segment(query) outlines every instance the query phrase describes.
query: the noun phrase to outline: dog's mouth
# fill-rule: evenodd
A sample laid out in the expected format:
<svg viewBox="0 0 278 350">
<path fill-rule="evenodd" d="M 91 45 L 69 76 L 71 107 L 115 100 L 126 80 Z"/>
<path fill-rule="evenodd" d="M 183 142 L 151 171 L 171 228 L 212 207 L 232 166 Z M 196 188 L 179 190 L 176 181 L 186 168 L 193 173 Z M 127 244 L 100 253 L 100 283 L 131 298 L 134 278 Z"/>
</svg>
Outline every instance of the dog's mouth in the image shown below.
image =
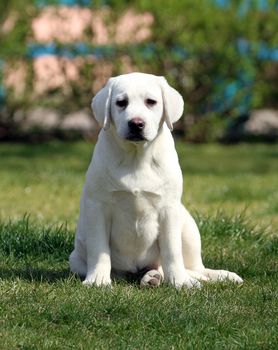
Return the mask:
<svg viewBox="0 0 278 350">
<path fill-rule="evenodd" d="M 133 142 L 137 142 L 146 141 L 148 140 L 144 137 L 145 136 L 141 134 L 137 134 L 129 133 L 126 138 L 126 140 Z"/>
</svg>

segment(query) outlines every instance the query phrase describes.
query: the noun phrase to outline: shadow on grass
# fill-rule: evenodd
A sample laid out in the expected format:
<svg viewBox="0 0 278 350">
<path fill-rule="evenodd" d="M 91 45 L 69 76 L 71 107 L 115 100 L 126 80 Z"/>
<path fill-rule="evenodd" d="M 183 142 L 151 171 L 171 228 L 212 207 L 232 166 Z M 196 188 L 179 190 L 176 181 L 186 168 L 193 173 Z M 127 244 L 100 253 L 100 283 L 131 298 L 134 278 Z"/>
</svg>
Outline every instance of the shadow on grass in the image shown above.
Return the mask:
<svg viewBox="0 0 278 350">
<path fill-rule="evenodd" d="M 29 266 L 24 267 L 26 268 L 0 268 L 0 280 L 23 280 L 27 282 L 33 282 L 48 283 L 52 284 L 56 283 L 60 281 L 66 281 L 72 279 L 82 282 L 85 279 L 74 274 L 67 268 L 54 269 L 40 268 L 36 268 Z M 141 279 L 146 271 L 147 270 L 143 270 L 136 273 L 116 274 L 112 272 L 112 278 L 113 282 L 122 283 L 130 285 L 131 284 L 136 287 L 139 287 Z"/>
<path fill-rule="evenodd" d="M 28 282 L 40 282 L 55 283 L 59 281 L 67 280 L 73 276 L 68 268 L 52 270 L 43 268 L 24 267 L 26 268 L 0 268 L 0 279 L 5 280 L 13 280 L 17 279 L 24 280 Z"/>
<path fill-rule="evenodd" d="M 0 248 L 0 253 L 5 256 L 11 256 L 17 259 L 29 259 L 33 260 L 38 258 L 46 260 L 53 259 L 58 262 L 66 261 L 68 259 L 69 255 L 73 248 L 74 233 L 69 231 L 66 225 L 54 226 L 43 226 L 30 222 L 28 214 L 21 219 L 16 221 L 0 222 L 0 239 L 1 243 Z"/>
<path fill-rule="evenodd" d="M 29 281 L 36 281 L 53 283 L 59 280 L 69 279 L 70 273 L 68 266 L 68 258 L 70 253 L 73 248 L 73 232 L 69 232 L 65 225 L 59 226 L 43 226 L 30 222 L 28 214 L 21 219 L 13 222 L 9 221 L 5 223 L 0 223 L 0 257 L 1 261 L 0 272 L 0 278 L 8 280 L 15 279 L 21 279 Z"/>
<path fill-rule="evenodd" d="M 70 279 L 72 275 L 68 267 L 68 258 L 73 248 L 74 233 L 68 230 L 66 226 L 50 226 L 40 225 L 30 222 L 29 217 L 25 216 L 20 220 L 12 222 L 0 223 L 0 263 L 0 278 L 7 280 L 21 279 L 28 281 L 35 281 L 52 283 Z M 211 268 L 223 268 L 237 272 L 245 278 L 259 275 L 268 278 L 277 272 L 278 238 L 274 236 L 266 234 L 265 230 L 254 228 L 251 221 L 242 215 L 231 218 L 219 213 L 214 217 L 197 216 L 197 222 L 203 235 L 204 261 Z M 126 276 L 130 282 L 134 282 L 134 276 Z"/>
</svg>

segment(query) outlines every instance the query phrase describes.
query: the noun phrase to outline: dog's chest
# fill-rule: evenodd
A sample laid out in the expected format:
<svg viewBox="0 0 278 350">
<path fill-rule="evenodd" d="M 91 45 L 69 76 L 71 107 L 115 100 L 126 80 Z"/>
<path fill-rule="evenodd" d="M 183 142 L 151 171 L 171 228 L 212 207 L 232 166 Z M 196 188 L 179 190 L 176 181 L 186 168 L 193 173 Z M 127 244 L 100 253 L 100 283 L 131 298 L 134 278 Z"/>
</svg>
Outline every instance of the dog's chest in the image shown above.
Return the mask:
<svg viewBox="0 0 278 350">
<path fill-rule="evenodd" d="M 153 169 L 149 166 L 145 166 L 144 168 L 138 168 L 130 170 L 130 168 L 126 169 L 123 166 L 118 173 L 114 173 L 115 176 L 114 187 L 111 192 L 113 206 L 112 210 L 113 214 L 113 221 L 120 221 L 119 225 L 129 231 L 133 231 L 138 234 L 148 226 L 153 225 L 153 221 L 157 222 L 159 214 L 159 210 L 162 205 L 164 199 L 163 190 L 163 177 L 159 176 L 158 172 Z"/>
<path fill-rule="evenodd" d="M 113 201 L 114 205 L 112 223 L 113 221 L 113 230 L 124 232 L 131 236 L 141 236 L 143 239 L 145 235 L 152 235 L 157 229 L 159 216 L 158 211 L 162 197 L 159 194 L 143 191 L 138 188 L 134 188 L 132 192 L 126 191 L 117 191 L 113 192 Z"/>
<path fill-rule="evenodd" d="M 127 225 L 135 228 L 143 222 L 154 217 L 157 217 L 157 213 L 161 202 L 161 196 L 159 192 L 152 192 L 135 187 L 130 190 L 124 190 L 114 191 L 112 195 L 113 199 L 113 207 L 114 216 L 118 216 L 125 221 L 123 221 L 123 225 Z"/>
<path fill-rule="evenodd" d="M 159 229 L 159 214 L 157 208 L 160 202 L 160 197 L 158 194 L 150 193 L 134 188 L 132 192 L 126 191 L 116 191 L 113 193 L 114 205 L 112 217 L 111 238 L 111 245 L 112 263 L 113 267 L 120 269 L 133 271 L 140 267 L 144 267 L 147 263 L 152 261 L 157 254 L 157 240 Z"/>
<path fill-rule="evenodd" d="M 124 213 L 128 216 L 133 220 L 142 216 L 151 211 L 157 210 L 161 201 L 161 196 L 159 192 L 152 192 L 139 189 L 135 187 L 131 190 L 119 190 L 113 191 L 112 196 L 113 200 L 112 201 L 115 206 L 116 211 L 119 211 Z"/>
</svg>

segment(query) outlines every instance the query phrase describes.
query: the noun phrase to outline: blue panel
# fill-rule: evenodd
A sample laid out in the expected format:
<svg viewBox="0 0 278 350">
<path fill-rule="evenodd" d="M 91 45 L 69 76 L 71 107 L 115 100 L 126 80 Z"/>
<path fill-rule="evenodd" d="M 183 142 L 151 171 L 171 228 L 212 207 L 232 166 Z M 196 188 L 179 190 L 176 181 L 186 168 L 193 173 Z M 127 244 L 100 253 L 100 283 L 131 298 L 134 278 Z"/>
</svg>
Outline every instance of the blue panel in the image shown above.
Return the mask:
<svg viewBox="0 0 278 350">
<path fill-rule="evenodd" d="M 231 0 L 214 0 L 215 4 L 220 7 L 226 8 L 230 6 L 231 2 Z"/>
<path fill-rule="evenodd" d="M 53 1 L 45 0 L 36 0 L 36 5 L 39 7 L 43 7 L 48 6 L 52 4 L 62 5 L 71 6 L 89 6 L 94 2 L 91 0 L 51 0 Z"/>
<path fill-rule="evenodd" d="M 44 44 L 46 45 L 40 44 L 32 44 L 28 45 L 27 50 L 27 55 L 31 58 L 36 58 L 44 56 L 51 55 L 70 58 L 73 58 L 77 56 L 82 56 L 93 55 L 97 57 L 95 58 L 109 57 L 111 58 L 115 53 L 116 49 L 112 46 L 103 46 L 93 47 L 89 46 L 84 43 L 80 42 L 81 43 L 76 43 L 71 45 L 63 46 L 58 46 L 54 43 Z"/>
</svg>

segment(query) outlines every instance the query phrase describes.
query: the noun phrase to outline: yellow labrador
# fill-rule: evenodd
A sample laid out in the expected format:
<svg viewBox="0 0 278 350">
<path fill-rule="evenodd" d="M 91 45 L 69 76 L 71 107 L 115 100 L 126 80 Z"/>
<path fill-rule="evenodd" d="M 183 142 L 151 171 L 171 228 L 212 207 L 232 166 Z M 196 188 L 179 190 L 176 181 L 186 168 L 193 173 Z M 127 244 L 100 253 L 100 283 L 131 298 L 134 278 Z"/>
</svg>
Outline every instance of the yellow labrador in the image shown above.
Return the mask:
<svg viewBox="0 0 278 350">
<path fill-rule="evenodd" d="M 96 119 L 102 127 L 86 177 L 86 181 L 81 201 L 80 213 L 74 249 L 70 256 L 70 267 L 73 272 L 85 277 L 84 285 L 111 285 L 111 271 L 121 274 L 126 272 L 137 273 L 144 271 L 141 284 L 157 285 L 162 279 L 178 288 L 183 287 L 201 286 L 199 280 L 230 280 L 241 284 L 242 280 L 236 273 L 223 270 L 212 270 L 204 267 L 201 256 L 201 243 L 199 231 L 194 220 L 181 202 L 183 184 L 181 171 L 171 132 L 172 126 L 182 115 L 184 102 L 180 94 L 168 84 L 165 78 L 143 73 L 132 73 L 109 79 L 104 88 L 97 93 L 92 102 L 92 108 Z"/>
</svg>

